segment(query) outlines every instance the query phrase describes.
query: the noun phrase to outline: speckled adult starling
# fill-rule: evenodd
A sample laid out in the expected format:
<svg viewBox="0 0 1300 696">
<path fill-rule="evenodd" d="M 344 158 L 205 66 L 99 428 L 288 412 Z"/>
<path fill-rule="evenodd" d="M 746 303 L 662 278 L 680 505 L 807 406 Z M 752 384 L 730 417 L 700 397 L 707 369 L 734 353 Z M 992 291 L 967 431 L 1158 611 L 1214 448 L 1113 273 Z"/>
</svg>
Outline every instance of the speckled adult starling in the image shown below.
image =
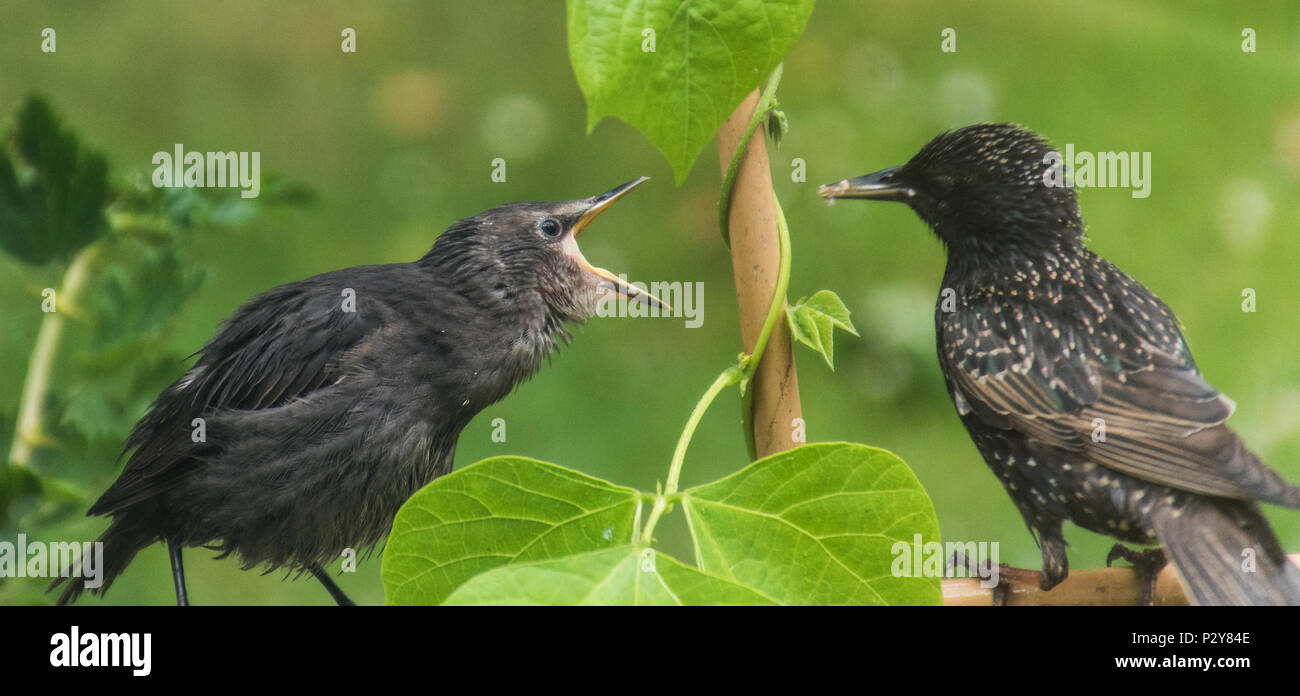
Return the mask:
<svg viewBox="0 0 1300 696">
<path fill-rule="evenodd" d="M 1037 135 L 1011 124 L 982 124 L 939 135 L 904 165 L 820 188 L 823 197 L 900 201 L 909 205 L 932 229 L 947 250 L 947 264 L 935 316 L 939 359 L 954 407 L 982 456 L 1006 488 L 1042 550 L 1044 591 L 1058 584 L 1069 574 L 1062 521 L 1131 543 L 1160 546 L 1179 571 L 1189 596 L 1197 604 L 1300 604 L 1300 570 L 1287 559 L 1256 501 L 1300 508 L 1300 491 L 1257 458 L 1225 422 L 1235 405 L 1201 377 L 1172 311 L 1151 291 L 1084 245 L 1084 225 L 1073 188 L 1047 184 L 1051 148 Z"/>
<path fill-rule="evenodd" d="M 345 550 L 370 548 L 388 532 L 398 508 L 419 488 L 450 470 L 458 436 L 473 416 L 534 374 L 557 343 L 568 338 L 566 327 L 591 317 L 603 295 L 616 292 L 658 307 L 660 301 L 586 261 L 575 241 L 589 223 L 645 177 L 595 197 L 567 202 L 521 202 L 494 208 L 451 225 L 419 261 L 341 269 L 275 288 L 251 299 L 224 322 L 190 370 L 162 392 L 125 443 L 131 455 L 122 474 L 88 513 L 114 517 L 104 535 L 102 594 L 140 550 L 160 540 L 168 545 L 179 603 L 186 603 L 180 549 L 202 545 L 240 557 L 246 567 L 287 568 L 315 574 L 340 604 L 350 603 L 323 570 Z M 72 577 L 58 600 L 66 604 L 86 589 L 84 578 Z"/>
</svg>

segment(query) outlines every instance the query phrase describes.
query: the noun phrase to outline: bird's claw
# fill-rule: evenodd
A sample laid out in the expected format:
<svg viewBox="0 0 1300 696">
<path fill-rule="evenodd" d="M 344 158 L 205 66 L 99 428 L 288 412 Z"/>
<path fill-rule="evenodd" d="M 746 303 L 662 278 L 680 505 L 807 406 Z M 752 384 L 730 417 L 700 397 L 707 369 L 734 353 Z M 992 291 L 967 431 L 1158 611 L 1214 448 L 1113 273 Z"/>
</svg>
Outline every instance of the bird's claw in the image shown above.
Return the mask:
<svg viewBox="0 0 1300 696">
<path fill-rule="evenodd" d="M 1154 596 L 1159 573 L 1169 562 L 1161 549 L 1157 548 L 1138 551 L 1127 547 L 1117 542 L 1109 551 L 1106 558 L 1106 566 L 1111 568 L 1114 561 L 1123 560 L 1131 564 L 1143 587 L 1142 606 L 1152 606 L 1154 602 Z"/>
<path fill-rule="evenodd" d="M 952 572 L 959 565 L 967 571 L 964 577 L 985 580 L 989 579 L 991 575 L 991 564 L 982 565 L 965 556 L 961 551 L 954 551 L 947 564 L 947 574 L 949 578 L 958 577 Z M 998 583 L 992 587 L 992 606 L 1006 606 L 1010 593 L 1011 587 L 1009 583 L 1003 581 L 1004 574 L 1009 570 L 1014 574 L 1017 570 L 1002 562 L 999 566 Z"/>
</svg>

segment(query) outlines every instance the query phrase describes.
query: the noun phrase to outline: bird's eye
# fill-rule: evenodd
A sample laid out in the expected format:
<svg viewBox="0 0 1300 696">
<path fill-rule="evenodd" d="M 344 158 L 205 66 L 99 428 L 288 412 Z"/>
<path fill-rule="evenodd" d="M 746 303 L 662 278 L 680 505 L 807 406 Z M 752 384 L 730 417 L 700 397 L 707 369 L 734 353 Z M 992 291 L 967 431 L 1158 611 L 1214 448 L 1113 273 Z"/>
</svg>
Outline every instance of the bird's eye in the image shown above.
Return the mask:
<svg viewBox="0 0 1300 696">
<path fill-rule="evenodd" d="M 539 224 L 538 229 L 542 236 L 553 239 L 561 235 L 562 230 L 561 226 L 556 220 L 547 218 Z"/>
</svg>

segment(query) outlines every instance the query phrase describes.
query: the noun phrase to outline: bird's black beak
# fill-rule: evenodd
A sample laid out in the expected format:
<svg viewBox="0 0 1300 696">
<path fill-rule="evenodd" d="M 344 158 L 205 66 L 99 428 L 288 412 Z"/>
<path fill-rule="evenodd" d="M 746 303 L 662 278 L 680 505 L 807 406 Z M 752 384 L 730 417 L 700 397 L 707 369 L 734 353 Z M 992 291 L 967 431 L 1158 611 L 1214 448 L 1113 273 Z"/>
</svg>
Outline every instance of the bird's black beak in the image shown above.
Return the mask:
<svg viewBox="0 0 1300 696">
<path fill-rule="evenodd" d="M 874 173 L 850 179 L 846 179 L 834 184 L 823 185 L 819 189 L 819 195 L 831 201 L 841 198 L 895 201 L 905 201 L 916 196 L 916 190 L 902 183 L 898 175 L 899 167 L 891 167 Z"/>
<path fill-rule="evenodd" d="M 582 214 L 578 221 L 574 224 L 573 233 L 575 237 L 579 235 L 589 223 L 610 207 L 615 202 L 635 187 L 648 180 L 650 178 L 643 176 L 625 183 L 611 190 L 588 199 L 590 205 Z"/>
<path fill-rule="evenodd" d="M 654 295 L 636 288 L 608 270 L 594 266 L 587 261 L 577 246 L 576 239 L 591 222 L 630 190 L 646 181 L 648 177 L 643 176 L 586 200 L 587 206 L 573 226 L 571 234 L 566 242 L 566 252 L 583 268 L 597 277 L 602 289 L 627 296 L 631 300 L 670 312 L 672 308 Z"/>
</svg>

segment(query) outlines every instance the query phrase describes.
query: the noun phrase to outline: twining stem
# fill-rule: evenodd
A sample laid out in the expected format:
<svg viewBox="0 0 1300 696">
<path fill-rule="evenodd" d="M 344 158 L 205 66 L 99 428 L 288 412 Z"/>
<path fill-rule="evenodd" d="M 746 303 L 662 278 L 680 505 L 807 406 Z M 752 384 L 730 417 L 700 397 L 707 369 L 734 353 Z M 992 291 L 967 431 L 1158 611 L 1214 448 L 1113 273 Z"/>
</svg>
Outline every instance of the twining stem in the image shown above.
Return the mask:
<svg viewBox="0 0 1300 696">
<path fill-rule="evenodd" d="M 751 379 L 759 364 L 771 333 L 784 310 L 790 270 L 790 245 L 788 228 L 779 199 L 773 195 L 778 230 L 779 250 L 779 261 L 777 282 L 774 291 L 774 297 L 751 355 L 742 357 L 742 365 L 746 373 L 740 384 L 741 398 L 742 426 L 746 441 L 747 451 L 751 461 L 756 460 L 758 455 L 756 437 L 753 425 L 753 391 L 748 388 Z"/>
<path fill-rule="evenodd" d="M 783 65 L 778 64 L 759 96 L 747 125 L 732 154 L 723 177 L 719 208 L 719 228 L 725 244 L 730 248 L 730 209 L 735 180 L 742 161 L 748 151 L 750 141 L 753 135 L 777 106 L 776 94 L 783 72 Z M 741 364 L 747 368 L 746 373 L 740 384 L 741 399 L 742 427 L 749 459 L 753 461 L 758 458 L 757 436 L 754 429 L 754 413 L 753 392 L 748 388 L 751 377 L 757 369 L 767 336 L 771 332 L 776 317 L 769 311 L 762 333 L 762 341 L 756 342 L 754 348 L 754 359 L 750 362 Z M 784 304 L 785 290 L 780 286 L 777 295 Z M 781 261 L 788 264 L 788 257 L 783 255 Z"/>
<path fill-rule="evenodd" d="M 721 194 L 719 204 L 719 227 L 725 244 L 730 248 L 729 227 L 729 217 L 732 192 L 736 175 L 751 138 L 759 126 L 776 105 L 775 93 L 783 72 L 783 64 L 778 64 L 769 78 L 768 82 L 761 94 L 752 116 L 743 135 L 739 141 L 730 161 L 722 181 Z"/>
<path fill-rule="evenodd" d="M 644 528 L 642 540 L 646 545 L 651 543 L 654 528 L 667 505 L 668 499 L 677 493 L 681 470 L 687 448 L 704 414 L 717 396 L 726 388 L 740 381 L 743 374 L 738 365 L 731 365 L 720 374 L 697 403 L 691 414 L 675 448 L 667 481 L 663 490 L 655 498 L 651 512 Z"/>
<path fill-rule="evenodd" d="M 41 425 L 42 408 L 48 392 L 53 365 L 68 313 L 76 309 L 77 298 L 89 276 L 89 271 L 99 253 L 100 244 L 90 244 L 78 253 L 65 271 L 60 288 L 55 297 L 55 311 L 45 313 L 30 359 L 20 403 L 16 428 L 9 456 L 9 464 L 16 468 L 30 469 L 33 446 L 44 442 L 46 438 Z M 57 311 L 61 305 L 64 311 Z"/>
<path fill-rule="evenodd" d="M 674 451 L 665 488 L 655 496 L 652 509 L 641 534 L 641 542 L 648 545 L 652 542 L 654 529 L 668 504 L 677 495 L 681 471 L 687 449 L 703 416 L 716 398 L 724 389 L 739 383 L 746 386 L 757 369 L 769 338 L 784 308 L 790 270 L 790 246 L 788 226 L 778 199 L 773 192 L 779 240 L 779 261 L 777 281 L 765 320 L 752 352 L 741 356 L 737 363 L 726 368 L 714 381 L 699 400 L 690 415 Z M 781 76 L 781 66 L 778 65 L 763 92 L 745 133 L 739 143 L 724 177 L 720 207 L 720 223 L 724 239 L 729 243 L 728 220 L 730 197 L 736 171 L 753 133 L 775 104 L 775 90 Z M 751 405 L 748 400 L 750 392 L 746 390 L 744 409 L 747 421 Z M 747 438 L 752 458 L 754 448 L 752 438 Z"/>
<path fill-rule="evenodd" d="M 773 197 L 776 208 L 780 258 L 777 283 L 765 322 L 754 348 L 754 353 L 742 355 L 737 363 L 728 367 L 717 377 L 697 403 L 690 415 L 674 451 L 667 480 L 664 489 L 655 497 L 653 506 L 642 535 L 642 542 L 648 545 L 652 540 L 653 531 L 669 500 L 677 494 L 681 470 L 688 447 L 703 416 L 718 395 L 725 389 L 735 384 L 748 381 L 756 370 L 773 328 L 779 319 L 784 307 L 790 272 L 790 244 L 788 227 L 779 201 L 774 193 Z M 745 407 L 749 407 L 747 395 Z"/>
<path fill-rule="evenodd" d="M 773 197 L 775 209 L 779 243 L 779 261 L 777 282 L 765 321 L 751 355 L 747 356 L 743 362 L 746 382 L 754 374 L 761 359 L 771 333 L 784 310 L 784 303 L 788 289 L 791 261 L 789 232 L 786 220 L 778 197 L 774 193 Z"/>
</svg>

